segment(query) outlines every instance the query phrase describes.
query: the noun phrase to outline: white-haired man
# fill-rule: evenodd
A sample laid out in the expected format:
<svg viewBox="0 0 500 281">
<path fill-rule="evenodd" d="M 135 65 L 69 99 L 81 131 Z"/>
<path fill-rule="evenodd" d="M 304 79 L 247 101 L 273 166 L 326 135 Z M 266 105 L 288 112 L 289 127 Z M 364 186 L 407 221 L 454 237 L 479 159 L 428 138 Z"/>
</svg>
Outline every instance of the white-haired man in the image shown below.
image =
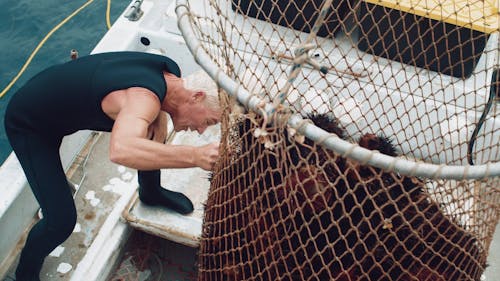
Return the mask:
<svg viewBox="0 0 500 281">
<path fill-rule="evenodd" d="M 190 129 L 202 133 L 209 126 L 219 122 L 221 113 L 217 97 L 204 91 L 187 89 L 181 77 L 180 70 L 174 61 L 164 56 L 135 52 L 114 52 L 85 56 L 69 62 L 53 66 L 36 75 L 13 95 L 6 110 L 5 122 L 6 132 L 12 147 L 22 166 L 32 190 L 43 212 L 43 217 L 30 231 L 16 271 L 16 281 L 39 280 L 39 273 L 45 257 L 71 234 L 76 222 L 76 208 L 60 161 L 59 148 L 63 137 L 79 130 L 87 129 L 111 132 L 110 143 L 110 161 L 138 170 L 140 200 L 147 204 L 165 206 L 183 214 L 193 212 L 193 206 L 190 200 L 182 194 L 162 188 L 160 184 L 160 169 L 198 167 L 208 170 L 212 168 L 219 155 L 219 143 L 214 143 L 199 147 L 165 144 L 167 121 L 165 111 L 171 115 L 175 131 Z"/>
</svg>

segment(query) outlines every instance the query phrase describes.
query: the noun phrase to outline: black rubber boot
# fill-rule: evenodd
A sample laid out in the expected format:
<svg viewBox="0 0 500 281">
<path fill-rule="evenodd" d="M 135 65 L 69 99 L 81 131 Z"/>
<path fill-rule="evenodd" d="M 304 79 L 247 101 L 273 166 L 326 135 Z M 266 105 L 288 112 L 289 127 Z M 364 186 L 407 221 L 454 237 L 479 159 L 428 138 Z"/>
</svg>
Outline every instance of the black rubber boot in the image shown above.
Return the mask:
<svg viewBox="0 0 500 281">
<path fill-rule="evenodd" d="M 155 206 L 162 206 L 173 210 L 181 214 L 188 214 L 193 212 L 194 208 L 190 199 L 181 193 L 165 189 L 160 184 L 160 170 L 156 170 L 152 171 L 138 171 L 139 191 L 139 197 L 142 202 L 148 205 Z"/>
</svg>

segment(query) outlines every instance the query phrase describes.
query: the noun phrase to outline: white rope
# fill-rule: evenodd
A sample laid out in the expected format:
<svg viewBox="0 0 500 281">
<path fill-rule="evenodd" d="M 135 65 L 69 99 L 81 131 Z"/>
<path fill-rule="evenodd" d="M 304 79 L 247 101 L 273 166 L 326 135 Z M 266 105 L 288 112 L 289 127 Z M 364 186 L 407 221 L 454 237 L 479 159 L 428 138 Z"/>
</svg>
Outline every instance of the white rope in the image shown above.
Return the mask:
<svg viewBox="0 0 500 281">
<path fill-rule="evenodd" d="M 286 83 L 283 88 L 279 92 L 273 104 L 273 108 L 270 114 L 274 114 L 279 107 L 283 104 L 289 91 L 301 70 L 304 63 L 308 63 L 314 68 L 319 70 L 324 73 L 328 72 L 328 67 L 321 66 L 311 58 L 309 56 L 309 51 L 312 49 L 318 47 L 310 42 L 317 36 L 317 33 L 323 24 L 326 16 L 330 10 L 331 5 L 333 0 L 326 0 L 323 4 L 320 13 L 313 26 L 311 31 L 306 39 L 306 41 L 300 44 L 294 53 L 293 65 Z"/>
</svg>

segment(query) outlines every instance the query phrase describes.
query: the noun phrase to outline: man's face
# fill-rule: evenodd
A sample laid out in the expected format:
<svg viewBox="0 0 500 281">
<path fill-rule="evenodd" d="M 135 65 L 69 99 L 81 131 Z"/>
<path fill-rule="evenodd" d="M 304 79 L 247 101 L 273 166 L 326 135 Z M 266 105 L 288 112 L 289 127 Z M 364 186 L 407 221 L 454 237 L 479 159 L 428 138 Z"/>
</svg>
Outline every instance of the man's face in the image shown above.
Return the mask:
<svg viewBox="0 0 500 281">
<path fill-rule="evenodd" d="M 172 116 L 173 121 L 174 125 L 174 130 L 177 132 L 184 130 L 198 131 L 199 134 L 201 134 L 205 131 L 208 126 L 214 125 L 220 122 L 221 113 L 212 109 L 207 107 L 204 102 L 205 95 L 204 93 L 197 98 L 193 99 L 193 101 L 179 107 L 176 116 Z"/>
</svg>

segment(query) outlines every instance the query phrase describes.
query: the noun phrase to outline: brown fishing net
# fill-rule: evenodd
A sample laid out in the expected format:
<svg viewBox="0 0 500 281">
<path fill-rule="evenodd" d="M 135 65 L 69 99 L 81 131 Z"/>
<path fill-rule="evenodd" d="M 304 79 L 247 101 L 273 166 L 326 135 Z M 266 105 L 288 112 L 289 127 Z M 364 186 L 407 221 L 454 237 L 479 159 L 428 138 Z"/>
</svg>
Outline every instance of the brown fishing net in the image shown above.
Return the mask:
<svg viewBox="0 0 500 281">
<path fill-rule="evenodd" d="M 257 128 L 247 118 L 237 124 L 236 153 L 225 156 L 220 169 L 215 175 L 207 203 L 200 254 L 200 280 L 448 280 L 479 280 L 485 266 L 487 250 L 498 213 L 499 191 L 486 192 L 489 184 L 498 184 L 498 178 L 479 183 L 475 192 L 473 182 L 430 181 L 401 175 L 352 162 L 307 140 L 302 144 L 289 140 L 286 131 L 275 129 L 267 136 L 275 144 L 272 150 L 265 148 L 251 133 Z M 372 149 L 380 149 L 394 155 L 394 150 L 387 139 L 367 133 L 359 141 L 359 145 Z M 310 118 L 333 132 L 342 132 L 330 118 L 321 115 Z"/>
<path fill-rule="evenodd" d="M 232 100 L 226 101 L 222 131 L 222 157 L 214 172 L 207 202 L 199 258 L 199 280 L 479 280 L 485 269 L 489 246 L 499 217 L 500 207 L 500 175 L 490 173 L 497 168 L 500 155 L 500 123 L 496 101 L 499 96 L 498 54 L 499 50 L 498 6 L 494 2 L 462 0 L 432 2 L 408 0 L 401 1 L 315 0 L 307 1 L 234 0 L 230 1 L 189 1 L 188 17 L 193 34 L 215 66 L 252 95 L 274 104 L 274 111 L 265 111 L 263 105 L 254 110 L 236 110 Z M 326 138 L 303 135 L 286 120 L 294 114 L 302 115 L 304 124 L 311 124 L 329 133 L 334 142 L 356 144 L 346 149 L 330 149 Z M 392 162 L 383 169 L 371 164 L 380 153 Z M 366 148 L 366 158 L 354 160 L 350 153 L 358 147 Z M 442 167 L 459 167 L 463 173 L 445 176 L 441 172 Z M 480 165 L 487 167 L 481 176 L 470 176 L 467 170 Z M 431 176 L 422 171 L 432 164 L 435 170 Z M 401 168 L 402 162 L 416 164 L 410 169 Z"/>
</svg>

